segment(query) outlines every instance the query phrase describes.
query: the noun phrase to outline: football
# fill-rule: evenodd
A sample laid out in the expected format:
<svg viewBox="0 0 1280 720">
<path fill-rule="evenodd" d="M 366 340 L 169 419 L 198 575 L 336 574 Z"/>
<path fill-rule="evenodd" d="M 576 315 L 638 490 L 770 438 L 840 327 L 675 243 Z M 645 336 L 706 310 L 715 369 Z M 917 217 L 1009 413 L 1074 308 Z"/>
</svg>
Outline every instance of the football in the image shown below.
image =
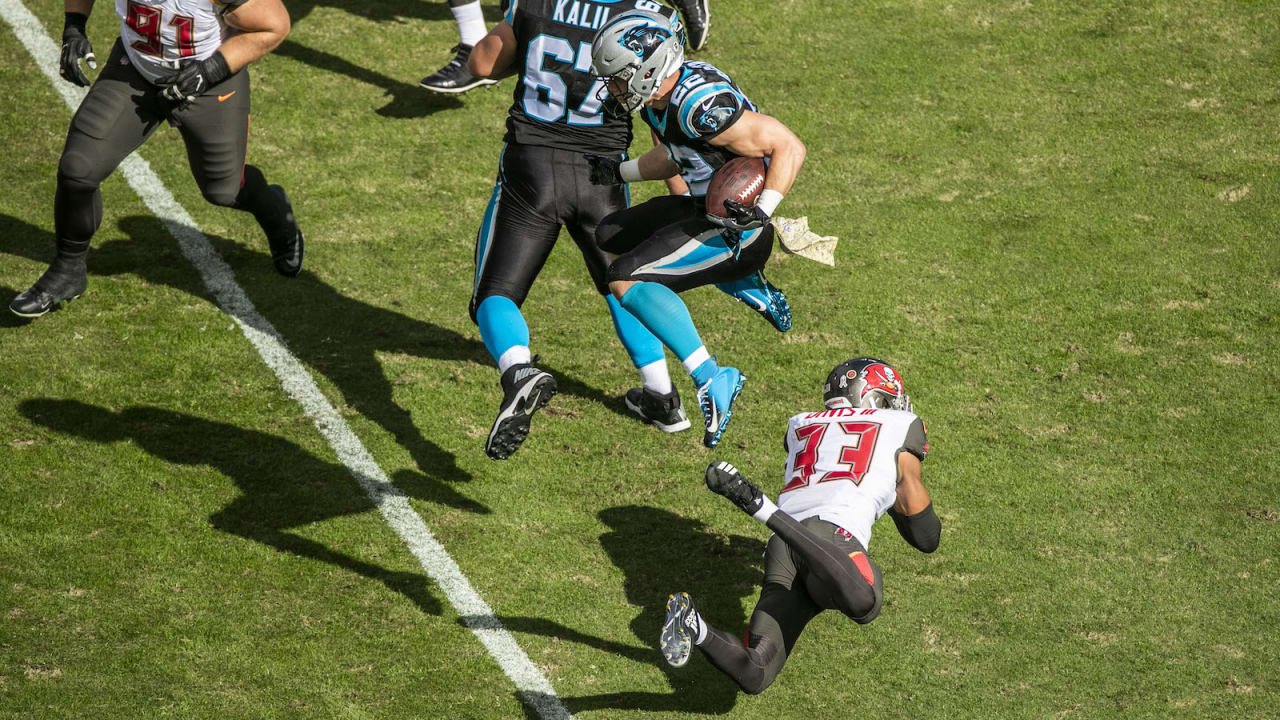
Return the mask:
<svg viewBox="0 0 1280 720">
<path fill-rule="evenodd" d="M 731 200 L 747 206 L 753 205 L 764 187 L 766 168 L 763 159 L 739 156 L 732 159 L 716 170 L 708 186 L 706 194 L 706 203 L 707 213 L 719 217 L 726 217 L 727 211 L 724 205 L 724 200 Z"/>
</svg>

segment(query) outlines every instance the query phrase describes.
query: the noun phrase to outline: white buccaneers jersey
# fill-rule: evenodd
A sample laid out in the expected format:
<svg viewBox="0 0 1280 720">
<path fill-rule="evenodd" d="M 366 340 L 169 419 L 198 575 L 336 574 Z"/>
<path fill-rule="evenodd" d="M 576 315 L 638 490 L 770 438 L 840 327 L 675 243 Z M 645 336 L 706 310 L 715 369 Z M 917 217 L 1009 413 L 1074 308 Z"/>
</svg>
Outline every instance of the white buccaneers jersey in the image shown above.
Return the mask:
<svg viewBox="0 0 1280 720">
<path fill-rule="evenodd" d="M 795 415 L 789 421 L 784 444 L 788 454 L 785 470 L 786 483 L 778 497 L 778 507 L 798 521 L 815 516 L 844 528 L 868 549 L 872 524 L 895 503 L 898 477 L 897 460 L 899 452 L 908 451 L 923 460 L 928 452 L 928 443 L 923 422 L 912 412 L 887 409 L 839 408 Z"/>
<path fill-rule="evenodd" d="M 194 59 L 202 60 L 212 55 L 231 32 L 224 20 L 223 13 L 242 4 L 248 0 L 225 0 L 216 3 L 211 0 L 115 0 L 116 11 L 121 20 L 121 38 L 132 65 L 148 80 L 153 82 L 172 70 L 163 64 L 177 60 Z"/>
</svg>

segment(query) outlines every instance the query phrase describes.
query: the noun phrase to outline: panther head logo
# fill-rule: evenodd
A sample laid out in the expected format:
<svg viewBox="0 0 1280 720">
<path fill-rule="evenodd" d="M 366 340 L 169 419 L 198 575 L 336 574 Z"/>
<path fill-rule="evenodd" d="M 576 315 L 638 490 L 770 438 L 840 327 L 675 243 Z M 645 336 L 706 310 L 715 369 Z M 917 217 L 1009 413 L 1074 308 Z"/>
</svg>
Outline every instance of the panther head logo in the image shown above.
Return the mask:
<svg viewBox="0 0 1280 720">
<path fill-rule="evenodd" d="M 650 25 L 642 25 L 631 28 L 621 37 L 621 45 L 634 52 L 643 61 L 649 59 L 665 40 L 672 36 L 668 30 Z"/>
<path fill-rule="evenodd" d="M 715 131 L 720 129 L 721 124 L 734 115 L 734 107 L 718 106 L 709 108 L 704 105 L 701 109 L 702 113 L 698 120 L 698 124 L 709 131 Z"/>
</svg>

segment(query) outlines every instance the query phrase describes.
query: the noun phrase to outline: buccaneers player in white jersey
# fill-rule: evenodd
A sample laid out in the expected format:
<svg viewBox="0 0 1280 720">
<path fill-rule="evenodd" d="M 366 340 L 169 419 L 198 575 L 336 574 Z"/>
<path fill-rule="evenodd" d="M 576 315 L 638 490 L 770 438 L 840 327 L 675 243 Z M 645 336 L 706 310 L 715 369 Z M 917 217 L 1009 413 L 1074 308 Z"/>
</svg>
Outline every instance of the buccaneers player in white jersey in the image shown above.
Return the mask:
<svg viewBox="0 0 1280 720">
<path fill-rule="evenodd" d="M 21 317 L 38 317 L 62 302 L 80 296 L 86 288 L 86 258 L 91 238 L 103 219 L 100 184 L 165 121 L 180 129 L 194 176 L 203 196 L 211 203 L 252 213 L 266 234 L 276 271 L 291 278 L 302 270 L 303 239 L 284 189 L 270 184 L 256 167 L 245 164 L 250 106 L 250 86 L 246 66 L 275 48 L 289 32 L 291 19 L 279 0 L 114 0 L 122 28 L 106 65 L 74 115 L 58 168 L 54 206 L 56 258 L 39 280 L 10 303 L 10 310 Z M 79 63 L 96 68 L 96 59 L 84 29 L 95 0 L 65 0 L 66 15 L 60 64 L 62 78 L 82 87 L 90 84 Z"/>
<path fill-rule="evenodd" d="M 824 386 L 825 410 L 798 414 L 789 420 L 785 444 L 788 454 L 783 486 L 775 504 L 726 462 L 713 463 L 706 471 L 706 485 L 775 532 L 766 549 L 762 592 L 752 615 L 745 643 L 738 637 L 710 626 L 697 612 L 687 592 L 670 596 L 659 644 L 667 661 L 678 668 L 687 662 L 693 645 L 747 693 L 759 694 L 775 680 L 807 622 L 825 609 L 838 610 L 857 623 L 869 623 L 879 614 L 882 598 L 881 570 L 866 554 L 873 523 L 888 511 L 904 540 L 927 554 L 937 548 L 942 527 L 921 479 L 921 463 L 929 450 L 923 422 L 913 412 L 897 371 L 880 360 L 861 356 L 835 367 Z"/>
</svg>

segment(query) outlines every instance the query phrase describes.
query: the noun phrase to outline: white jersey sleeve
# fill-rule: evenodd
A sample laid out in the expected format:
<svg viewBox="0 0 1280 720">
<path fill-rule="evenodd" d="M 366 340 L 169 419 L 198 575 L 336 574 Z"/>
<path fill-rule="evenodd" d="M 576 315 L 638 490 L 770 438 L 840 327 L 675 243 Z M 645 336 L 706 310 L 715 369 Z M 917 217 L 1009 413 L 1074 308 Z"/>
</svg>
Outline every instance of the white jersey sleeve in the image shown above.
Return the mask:
<svg viewBox="0 0 1280 720">
<path fill-rule="evenodd" d="M 169 72 L 172 62 L 190 59 L 203 60 L 212 55 L 232 32 L 223 17 L 224 12 L 242 4 L 246 0 L 227 0 L 215 3 L 210 0 L 116 0 L 115 7 L 121 22 L 121 39 L 130 62 L 146 80 L 154 82 Z"/>
<path fill-rule="evenodd" d="M 798 521 L 815 516 L 840 526 L 855 536 L 865 548 L 869 547 L 872 524 L 895 502 L 898 477 L 897 459 L 900 452 L 910 452 L 923 460 L 929 449 L 923 422 L 912 412 L 882 409 L 839 408 L 795 415 L 789 421 L 784 444 L 788 452 L 784 473 L 785 483 L 778 496 L 778 507 Z"/>
</svg>

